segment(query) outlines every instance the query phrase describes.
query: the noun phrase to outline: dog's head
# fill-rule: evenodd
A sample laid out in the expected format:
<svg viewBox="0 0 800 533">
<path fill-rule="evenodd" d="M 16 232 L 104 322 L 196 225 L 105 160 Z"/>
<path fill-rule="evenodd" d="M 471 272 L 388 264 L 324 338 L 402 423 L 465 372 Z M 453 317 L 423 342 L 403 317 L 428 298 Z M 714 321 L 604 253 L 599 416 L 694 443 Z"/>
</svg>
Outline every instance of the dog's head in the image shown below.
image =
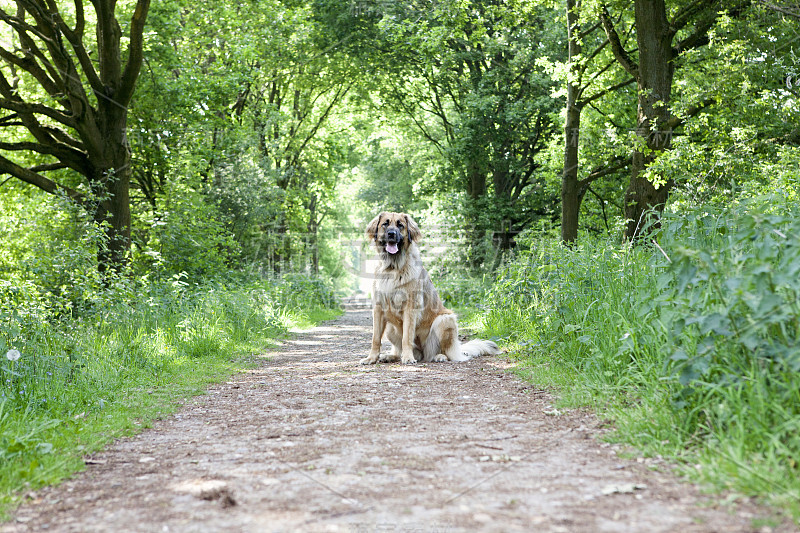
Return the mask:
<svg viewBox="0 0 800 533">
<path fill-rule="evenodd" d="M 417 242 L 421 237 L 421 233 L 417 225 L 410 215 L 404 213 L 388 212 L 381 212 L 367 226 L 366 231 L 367 239 L 373 242 L 381 257 L 390 260 L 402 256 L 411 244 Z"/>
</svg>

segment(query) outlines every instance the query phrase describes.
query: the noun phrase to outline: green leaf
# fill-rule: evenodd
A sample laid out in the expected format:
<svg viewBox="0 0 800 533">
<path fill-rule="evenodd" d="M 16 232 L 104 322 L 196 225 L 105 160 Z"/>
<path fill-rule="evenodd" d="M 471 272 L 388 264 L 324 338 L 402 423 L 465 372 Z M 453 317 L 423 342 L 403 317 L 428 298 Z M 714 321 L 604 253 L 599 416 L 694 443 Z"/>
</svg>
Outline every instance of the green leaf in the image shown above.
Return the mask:
<svg viewBox="0 0 800 533">
<path fill-rule="evenodd" d="M 679 361 L 685 361 L 689 359 L 688 355 L 687 354 L 683 349 L 679 348 L 674 351 L 670 357 L 670 360 L 678 362 Z"/>
<path fill-rule="evenodd" d="M 45 442 L 41 442 L 36 445 L 36 451 L 39 453 L 44 454 L 48 454 L 52 452 L 53 448 L 53 444 Z"/>
<path fill-rule="evenodd" d="M 727 336 L 725 337 L 732 335 L 732 332 L 727 328 L 728 318 L 719 313 L 713 313 L 703 317 L 701 317 L 697 320 L 701 334 L 706 335 L 710 333 L 714 333 L 718 335 Z"/>
<path fill-rule="evenodd" d="M 27 447 L 25 443 L 14 440 L 12 440 L 10 444 L 6 448 L 7 452 L 13 454 L 19 453 L 25 451 Z"/>
<path fill-rule="evenodd" d="M 710 367 L 708 359 L 705 357 L 698 357 L 682 368 L 679 377 L 679 383 L 686 386 L 692 382 L 706 375 Z"/>
</svg>

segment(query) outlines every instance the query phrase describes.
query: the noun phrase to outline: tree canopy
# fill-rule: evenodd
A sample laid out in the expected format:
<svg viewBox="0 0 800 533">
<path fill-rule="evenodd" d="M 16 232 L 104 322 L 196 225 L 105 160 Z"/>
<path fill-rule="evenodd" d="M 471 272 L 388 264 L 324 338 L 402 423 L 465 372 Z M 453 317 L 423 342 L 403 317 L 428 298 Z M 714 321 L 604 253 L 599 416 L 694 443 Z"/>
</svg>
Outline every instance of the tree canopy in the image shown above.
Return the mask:
<svg viewBox="0 0 800 533">
<path fill-rule="evenodd" d="M 0 171 L 7 176 L 0 193 L 30 186 L 73 200 L 106 235 L 98 243 L 97 267 L 172 268 L 204 275 L 225 268 L 255 267 L 267 271 L 304 269 L 341 272 L 342 260 L 334 250 L 346 227 L 362 224 L 370 211 L 387 207 L 410 210 L 431 221 L 462 227 L 463 255 L 474 266 L 493 266 L 498 252 L 514 247 L 519 232 L 560 230 L 561 240 L 572 241 L 582 232 L 633 237 L 661 211 L 689 203 L 727 201 L 788 184 L 797 155 L 797 88 L 800 72 L 793 45 L 799 27 L 796 5 L 741 1 L 641 0 L 605 3 L 583 0 L 519 2 L 456 1 L 392 3 L 367 0 L 344 3 L 327 0 L 223 2 L 169 0 L 150 6 L 146 0 L 76 2 L 18 0 L 0 11 Z"/>
</svg>

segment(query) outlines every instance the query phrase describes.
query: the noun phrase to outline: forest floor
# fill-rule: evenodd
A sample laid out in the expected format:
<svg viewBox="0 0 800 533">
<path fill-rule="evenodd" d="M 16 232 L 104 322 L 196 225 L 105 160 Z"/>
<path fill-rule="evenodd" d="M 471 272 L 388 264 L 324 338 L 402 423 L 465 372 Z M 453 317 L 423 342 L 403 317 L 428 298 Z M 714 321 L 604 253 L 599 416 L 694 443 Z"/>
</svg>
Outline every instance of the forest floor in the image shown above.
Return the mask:
<svg viewBox="0 0 800 533">
<path fill-rule="evenodd" d="M 618 447 L 601 441 L 605 423 L 583 410 L 555 410 L 551 396 L 507 372 L 513 363 L 503 356 L 479 358 L 465 363 L 358 365 L 368 348 L 372 315 L 366 310 L 350 310 L 336 320 L 289 338 L 256 368 L 210 388 L 207 394 L 187 401 L 178 413 L 132 438 L 121 439 L 105 451 L 85 458 L 86 470 L 61 484 L 29 494 L 10 522 L 0 526 L 0 533 L 36 531 L 79 532 L 269 532 L 459 532 L 463 531 L 612 532 L 659 532 L 796 531 L 796 527 L 747 501 L 703 495 L 698 488 L 675 477 L 669 465 L 653 459 L 621 458 Z"/>
</svg>

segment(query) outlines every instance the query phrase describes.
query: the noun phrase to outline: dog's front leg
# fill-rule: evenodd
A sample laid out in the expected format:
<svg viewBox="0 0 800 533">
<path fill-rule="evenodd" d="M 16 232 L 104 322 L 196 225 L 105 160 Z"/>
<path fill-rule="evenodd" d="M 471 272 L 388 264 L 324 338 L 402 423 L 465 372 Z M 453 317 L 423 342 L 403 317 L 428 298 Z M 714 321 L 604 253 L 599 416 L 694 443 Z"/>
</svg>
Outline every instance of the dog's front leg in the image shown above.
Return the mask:
<svg viewBox="0 0 800 533">
<path fill-rule="evenodd" d="M 412 364 L 417 363 L 414 354 L 414 340 L 416 331 L 414 302 L 414 298 L 409 298 L 403 310 L 403 324 L 401 346 L 401 362 L 404 364 Z"/>
<path fill-rule="evenodd" d="M 374 364 L 378 361 L 380 354 L 381 342 L 386 323 L 383 314 L 383 310 L 380 304 L 376 302 L 373 307 L 373 334 L 371 348 L 369 355 L 361 360 L 360 359 L 360 364 Z"/>
</svg>

